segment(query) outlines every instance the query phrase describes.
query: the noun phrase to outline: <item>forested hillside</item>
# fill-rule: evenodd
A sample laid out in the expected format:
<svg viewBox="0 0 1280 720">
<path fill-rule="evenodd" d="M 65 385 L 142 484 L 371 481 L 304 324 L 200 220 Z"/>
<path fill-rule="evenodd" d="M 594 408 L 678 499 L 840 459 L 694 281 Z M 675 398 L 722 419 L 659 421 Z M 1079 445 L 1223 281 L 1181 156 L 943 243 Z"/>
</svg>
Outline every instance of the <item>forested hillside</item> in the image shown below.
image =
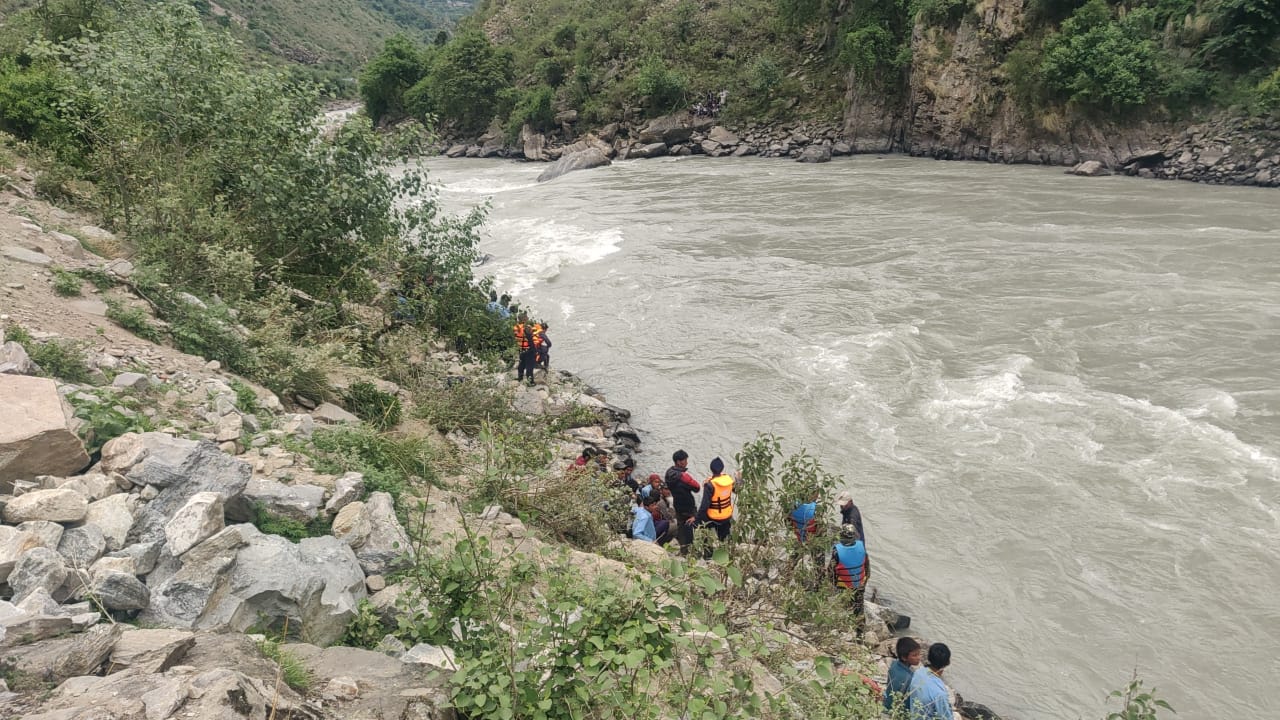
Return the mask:
<svg viewBox="0 0 1280 720">
<path fill-rule="evenodd" d="M 375 113 L 430 115 L 465 126 L 483 124 L 491 115 L 517 123 L 549 124 L 555 111 L 576 109 L 588 124 L 657 116 L 726 90 L 724 116 L 728 121 L 864 117 L 869 105 L 884 119 L 886 135 L 899 134 L 917 118 L 917 110 L 959 92 L 961 109 L 938 121 L 981 136 L 994 123 L 1015 123 L 1031 132 L 1060 133 L 1079 123 L 1110 124 L 1180 121 L 1217 114 L 1266 115 L 1280 107 L 1280 4 L 1265 0 L 663 0 L 482 0 L 474 15 L 462 21 L 460 35 L 442 47 L 398 41 L 365 70 L 364 93 Z"/>
<path fill-rule="evenodd" d="M 324 82 L 336 90 L 353 91 L 350 79 L 389 38 L 399 33 L 424 43 L 471 11 L 475 0 L 328 0 L 319 3 L 306 0 L 189 0 L 210 25 L 226 28 L 243 43 L 247 53 L 271 61 L 298 65 L 306 70 L 303 74 Z M 65 37 L 75 34 L 79 26 L 95 27 L 107 13 L 119 10 L 127 14 L 148 3 L 123 0 L 0 0 L 0 52 L 15 54 L 34 35 Z"/>
</svg>

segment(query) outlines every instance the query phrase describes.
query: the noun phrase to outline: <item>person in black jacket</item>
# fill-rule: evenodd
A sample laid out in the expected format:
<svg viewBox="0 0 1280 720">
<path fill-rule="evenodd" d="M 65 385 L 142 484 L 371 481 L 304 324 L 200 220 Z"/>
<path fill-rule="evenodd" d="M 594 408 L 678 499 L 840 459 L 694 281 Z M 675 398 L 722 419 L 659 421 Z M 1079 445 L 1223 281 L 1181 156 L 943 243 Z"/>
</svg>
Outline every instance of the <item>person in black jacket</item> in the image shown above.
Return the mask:
<svg viewBox="0 0 1280 720">
<path fill-rule="evenodd" d="M 865 545 L 866 541 L 866 536 L 864 532 L 862 518 L 859 510 L 853 501 L 851 493 L 847 491 L 841 491 L 837 497 L 836 504 L 841 513 L 841 525 L 852 525 L 857 531 L 859 537 Z"/>
<path fill-rule="evenodd" d="M 692 545 L 698 506 L 693 494 L 701 489 L 699 483 L 687 472 L 688 462 L 688 454 L 683 450 L 677 450 L 673 455 L 673 466 L 666 471 L 665 484 L 670 492 L 676 516 L 676 536 L 682 555 L 687 555 L 690 544 Z"/>
</svg>

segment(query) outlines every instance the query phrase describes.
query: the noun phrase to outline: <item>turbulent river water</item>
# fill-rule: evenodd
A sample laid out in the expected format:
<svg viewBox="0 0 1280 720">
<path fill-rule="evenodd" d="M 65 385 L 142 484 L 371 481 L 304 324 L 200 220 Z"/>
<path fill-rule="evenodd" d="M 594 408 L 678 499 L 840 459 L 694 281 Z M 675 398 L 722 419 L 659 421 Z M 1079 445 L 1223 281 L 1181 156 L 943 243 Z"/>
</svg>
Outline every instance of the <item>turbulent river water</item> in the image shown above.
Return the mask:
<svg viewBox="0 0 1280 720">
<path fill-rule="evenodd" d="M 554 365 L 574 370 L 633 414 L 647 435 L 641 470 L 662 471 L 676 447 L 688 449 L 701 476 L 713 455 L 729 457 L 760 430 L 780 434 L 793 450 L 805 446 L 853 492 L 865 518 L 874 580 L 926 637 L 948 641 L 955 657 L 947 679 L 963 693 L 1015 718 L 1101 718 L 1105 694 L 1137 672 L 1186 718 L 1280 718 L 1280 582 L 1280 193 L 1149 181 L 1066 177 L 1058 170 L 867 156 L 817 166 L 778 161 L 691 158 L 625 162 L 536 185 L 542 164 L 430 160 L 447 206 L 460 209 L 493 198 L 483 249 L 493 257 L 482 269 L 550 322 Z"/>
</svg>

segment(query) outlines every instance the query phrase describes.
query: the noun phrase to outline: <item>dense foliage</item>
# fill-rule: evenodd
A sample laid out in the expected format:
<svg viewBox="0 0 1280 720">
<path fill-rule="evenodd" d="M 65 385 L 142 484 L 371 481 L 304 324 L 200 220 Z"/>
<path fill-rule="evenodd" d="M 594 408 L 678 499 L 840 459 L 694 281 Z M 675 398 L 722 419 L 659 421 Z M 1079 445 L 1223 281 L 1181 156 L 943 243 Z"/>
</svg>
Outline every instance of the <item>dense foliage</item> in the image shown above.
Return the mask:
<svg viewBox="0 0 1280 720">
<path fill-rule="evenodd" d="M 0 127 L 27 142 L 26 151 L 41 162 L 44 188 L 66 181 L 84 190 L 80 197 L 111 227 L 126 234 L 142 267 L 130 284 L 166 322 L 154 325 L 138 308 L 116 307 L 110 318 L 132 331 L 214 360 L 276 388 L 323 399 L 323 367 L 374 349 L 387 332 L 441 334 L 463 351 L 495 356 L 512 345 L 509 322 L 486 310 L 486 289 L 471 276 L 484 209 L 457 217 L 442 212 L 422 171 L 413 167 L 393 172 L 383 139 L 361 118 L 325 132 L 319 129 L 322 89 L 287 72 L 249 66 L 242 49 L 227 33 L 209 28 L 189 4 L 128 5 L 118 14 L 96 15 L 94 32 L 63 38 L 37 23 L 22 50 L 0 58 Z M 383 398 L 378 414 L 391 425 L 394 407 Z M 364 396 L 350 401 L 369 409 L 379 404 Z"/>
</svg>

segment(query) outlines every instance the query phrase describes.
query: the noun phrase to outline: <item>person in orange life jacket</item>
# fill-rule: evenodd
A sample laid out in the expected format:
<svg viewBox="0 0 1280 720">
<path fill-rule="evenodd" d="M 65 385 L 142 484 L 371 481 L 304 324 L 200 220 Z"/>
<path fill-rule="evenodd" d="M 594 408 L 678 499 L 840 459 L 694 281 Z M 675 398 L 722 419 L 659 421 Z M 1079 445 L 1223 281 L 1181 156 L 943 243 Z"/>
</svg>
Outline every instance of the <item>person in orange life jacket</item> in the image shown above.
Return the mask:
<svg viewBox="0 0 1280 720">
<path fill-rule="evenodd" d="M 541 324 L 541 330 L 538 336 L 539 341 L 536 349 L 537 353 L 535 359 L 535 367 L 540 367 L 544 370 L 549 370 L 549 351 L 552 345 L 547 333 L 549 329 L 549 325 L 545 320 Z"/>
<path fill-rule="evenodd" d="M 534 344 L 534 326 L 529 323 L 527 313 L 521 312 L 513 329 L 514 336 L 517 342 L 519 354 L 517 374 L 517 380 L 522 381 L 527 377 L 529 384 L 533 384 L 534 361 L 536 352 L 536 348 Z"/>
<path fill-rule="evenodd" d="M 870 572 L 868 555 L 855 527 L 849 523 L 841 526 L 838 542 L 832 547 L 831 562 L 833 569 L 833 582 L 837 589 L 851 591 L 853 608 L 856 615 L 861 616 L 863 612 L 863 599 Z"/>
<path fill-rule="evenodd" d="M 682 555 L 686 555 L 693 540 L 694 523 L 696 519 L 698 507 L 693 495 L 700 490 L 700 484 L 687 472 L 688 462 L 688 454 L 683 450 L 678 450 L 673 455 L 673 466 L 666 471 L 665 484 L 670 493 L 676 517 L 676 535 Z"/>
<path fill-rule="evenodd" d="M 853 525 L 857 531 L 859 537 L 866 545 L 866 537 L 863 525 L 862 517 L 857 507 L 853 502 L 851 493 L 847 491 L 843 491 L 837 496 L 836 503 L 841 513 L 841 524 L 846 524 Z"/>
<path fill-rule="evenodd" d="M 802 543 L 810 536 L 817 532 L 817 502 L 821 495 L 821 491 L 815 491 L 810 502 L 799 504 L 790 514 L 787 519 L 796 535 L 798 541 Z"/>
<path fill-rule="evenodd" d="M 724 462 L 717 456 L 710 464 L 712 476 L 704 483 L 698 517 L 698 521 L 702 524 L 709 525 L 715 529 L 718 538 L 721 542 L 728 538 L 732 523 L 733 509 L 733 496 L 735 477 L 724 474 Z"/>
</svg>

